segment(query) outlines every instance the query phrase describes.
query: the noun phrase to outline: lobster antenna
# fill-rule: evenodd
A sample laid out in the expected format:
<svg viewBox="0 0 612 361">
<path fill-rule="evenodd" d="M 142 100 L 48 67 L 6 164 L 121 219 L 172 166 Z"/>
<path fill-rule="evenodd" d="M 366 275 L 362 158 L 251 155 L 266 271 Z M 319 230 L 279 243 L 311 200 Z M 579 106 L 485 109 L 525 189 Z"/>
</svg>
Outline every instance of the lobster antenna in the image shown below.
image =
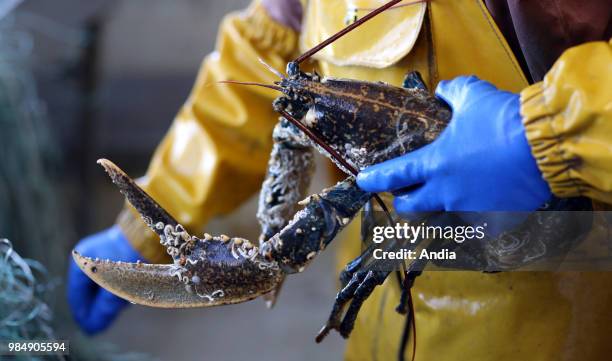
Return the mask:
<svg viewBox="0 0 612 361">
<path fill-rule="evenodd" d="M 282 79 L 286 79 L 286 77 L 279 71 L 273 67 L 269 64 L 265 62 L 262 58 L 258 58 L 258 61 L 262 64 L 270 71 L 277 76 Z"/>
<path fill-rule="evenodd" d="M 410 2 L 405 4 L 401 4 L 394 6 L 388 9 L 390 10 L 411 6 L 420 3 L 422 3 L 430 1 L 431 0 L 417 0 L 419 1 Z M 369 11 L 374 10 L 377 8 L 353 8 L 357 11 Z"/>
<path fill-rule="evenodd" d="M 352 24 L 344 28 L 338 32 L 301 55 L 292 62 L 299 64 L 309 58 L 330 44 L 337 40 L 362 24 L 384 11 L 390 8 L 403 0 L 392 0 L 387 3 L 377 8 Z"/>
<path fill-rule="evenodd" d="M 278 86 L 260 83 L 252 82 L 246 82 L 227 80 L 222 80 L 224 81 L 220 81 L 217 83 L 226 84 L 234 84 L 252 86 L 257 86 L 271 89 L 276 90 L 282 92 L 284 92 L 282 87 Z"/>
<path fill-rule="evenodd" d="M 411 320 L 412 332 L 413 336 L 412 361 L 414 361 L 416 356 L 417 339 L 416 326 L 416 321 L 413 300 L 412 296 L 412 292 L 413 291 L 409 290 L 409 304 L 410 314 L 412 315 Z"/>
</svg>

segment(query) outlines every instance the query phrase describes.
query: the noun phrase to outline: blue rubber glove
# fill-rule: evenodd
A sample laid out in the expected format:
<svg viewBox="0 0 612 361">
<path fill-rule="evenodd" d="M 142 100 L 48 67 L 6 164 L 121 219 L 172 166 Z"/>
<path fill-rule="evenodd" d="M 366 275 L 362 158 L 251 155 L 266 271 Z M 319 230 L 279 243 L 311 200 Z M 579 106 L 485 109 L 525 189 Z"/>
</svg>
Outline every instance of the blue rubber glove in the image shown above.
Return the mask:
<svg viewBox="0 0 612 361">
<path fill-rule="evenodd" d="M 452 121 L 434 142 L 409 154 L 369 167 L 358 174 L 357 183 L 364 191 L 375 192 L 391 191 L 395 194 L 394 205 L 398 213 L 429 211 L 534 211 L 551 198 L 551 191 L 544 179 L 531 152 L 521 120 L 519 95 L 500 90 L 486 81 L 470 76 L 442 82 L 437 87 L 436 94 L 450 105 L 453 111 Z"/>
<path fill-rule="evenodd" d="M 116 296 L 102 288 L 92 281 L 82 272 L 71 257 L 68 273 L 67 298 L 74 318 L 84 332 L 92 335 L 104 330 L 113 322 L 123 308 L 130 303 Z M 117 225 L 110 228 L 82 239 L 74 249 L 81 254 L 93 258 L 108 259 L 116 261 L 134 262 L 144 260 L 136 250 L 134 250 Z"/>
</svg>

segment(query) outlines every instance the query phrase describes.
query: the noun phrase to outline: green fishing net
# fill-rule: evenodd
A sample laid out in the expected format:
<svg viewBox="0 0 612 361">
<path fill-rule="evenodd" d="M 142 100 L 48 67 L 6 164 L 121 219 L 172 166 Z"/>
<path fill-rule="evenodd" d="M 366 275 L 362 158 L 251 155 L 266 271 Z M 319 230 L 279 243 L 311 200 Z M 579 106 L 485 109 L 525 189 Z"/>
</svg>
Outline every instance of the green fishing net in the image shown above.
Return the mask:
<svg viewBox="0 0 612 361">
<path fill-rule="evenodd" d="M 49 278 L 49 274 L 43 265 L 34 260 L 22 258 L 12 247 L 11 243 L 6 239 L 0 239 L 0 340 L 57 340 L 63 338 L 56 334 L 53 327 L 54 319 L 54 313 L 45 300 L 57 287 L 60 282 L 59 278 Z M 18 360 L 73 360 L 104 361 L 108 360 L 117 361 L 138 361 L 152 358 L 139 353 L 121 353 L 113 345 L 106 343 L 96 343 L 83 337 L 70 340 L 70 356 L 25 356 L 12 358 Z"/>
<path fill-rule="evenodd" d="M 0 340 L 51 340 L 56 339 L 51 325 L 53 313 L 44 300 L 45 295 L 49 293 L 57 283 L 47 279 L 47 273 L 44 267 L 37 261 L 22 258 L 18 253 L 14 251 L 10 242 L 5 239 L 0 239 Z M 36 359 L 34 356 L 27 359 Z"/>
</svg>

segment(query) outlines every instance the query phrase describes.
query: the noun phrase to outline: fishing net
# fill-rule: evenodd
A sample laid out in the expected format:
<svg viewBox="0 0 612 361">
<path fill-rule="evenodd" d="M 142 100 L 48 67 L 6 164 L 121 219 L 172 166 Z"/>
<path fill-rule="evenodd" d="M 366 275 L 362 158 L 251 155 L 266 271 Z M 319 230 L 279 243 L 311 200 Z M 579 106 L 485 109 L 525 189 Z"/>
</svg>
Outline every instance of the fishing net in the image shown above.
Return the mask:
<svg viewBox="0 0 612 361">
<path fill-rule="evenodd" d="M 14 251 L 10 242 L 5 239 L 0 239 L 0 298 L 0 340 L 13 340 L 54 339 L 54 334 L 51 326 L 52 316 L 52 311 L 43 300 L 45 295 L 49 293 L 57 284 L 58 280 L 52 281 L 47 278 L 47 273 L 44 267 L 37 261 L 22 258 L 18 253 Z"/>
<path fill-rule="evenodd" d="M 54 313 L 44 300 L 57 288 L 60 278 L 50 278 L 44 266 L 37 261 L 23 258 L 12 248 L 12 244 L 7 239 L 0 239 L 0 340 L 56 340 L 60 338 L 53 329 Z M 152 358 L 139 353 L 120 353 L 117 348 L 110 344 L 90 341 L 83 338 L 70 340 L 70 358 L 63 356 L 30 356 L 16 357 L 17 360 L 53 360 L 124 361 L 137 361 Z"/>
</svg>

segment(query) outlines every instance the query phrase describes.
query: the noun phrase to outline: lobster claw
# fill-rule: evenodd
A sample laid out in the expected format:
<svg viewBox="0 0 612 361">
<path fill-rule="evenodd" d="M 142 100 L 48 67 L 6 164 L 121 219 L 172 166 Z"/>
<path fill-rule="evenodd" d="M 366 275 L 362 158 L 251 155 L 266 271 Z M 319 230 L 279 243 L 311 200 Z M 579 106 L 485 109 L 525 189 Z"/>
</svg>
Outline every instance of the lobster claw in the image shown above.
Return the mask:
<svg viewBox="0 0 612 361">
<path fill-rule="evenodd" d="M 215 237 L 207 234 L 201 239 L 191 235 L 171 216 L 118 167 L 108 160 L 99 160 L 113 181 L 141 215 L 149 227 L 157 233 L 162 243 L 174 260 L 174 264 L 151 264 L 118 262 L 90 259 L 73 250 L 73 258 L 86 275 L 98 284 L 116 295 L 131 302 L 154 307 L 173 308 L 203 307 L 243 302 L 272 291 L 281 281 L 284 274 L 275 261 L 267 259 L 259 253 L 259 249 L 247 240 L 240 238 L 233 238 L 223 235 Z"/>
</svg>

